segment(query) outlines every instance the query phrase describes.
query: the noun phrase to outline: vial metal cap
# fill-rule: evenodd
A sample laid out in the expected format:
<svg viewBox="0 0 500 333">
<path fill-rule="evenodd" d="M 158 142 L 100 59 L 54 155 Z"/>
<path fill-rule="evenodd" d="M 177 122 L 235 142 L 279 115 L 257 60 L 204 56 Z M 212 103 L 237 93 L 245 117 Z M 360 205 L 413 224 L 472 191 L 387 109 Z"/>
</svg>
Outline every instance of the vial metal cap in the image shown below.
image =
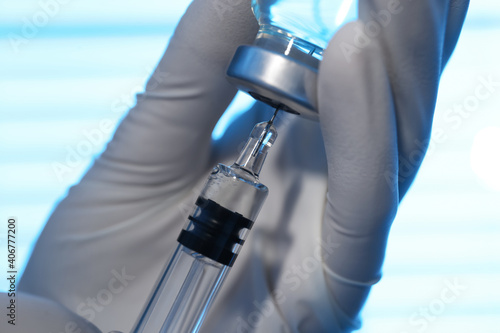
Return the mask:
<svg viewBox="0 0 500 333">
<path fill-rule="evenodd" d="M 248 93 L 256 99 L 270 105 L 275 108 L 279 108 L 287 112 L 294 113 L 313 120 L 318 120 L 316 85 L 319 60 L 310 56 L 310 61 L 302 61 L 308 58 L 291 57 L 257 45 L 243 45 L 237 49 L 227 70 L 227 79 L 240 90 Z"/>
</svg>

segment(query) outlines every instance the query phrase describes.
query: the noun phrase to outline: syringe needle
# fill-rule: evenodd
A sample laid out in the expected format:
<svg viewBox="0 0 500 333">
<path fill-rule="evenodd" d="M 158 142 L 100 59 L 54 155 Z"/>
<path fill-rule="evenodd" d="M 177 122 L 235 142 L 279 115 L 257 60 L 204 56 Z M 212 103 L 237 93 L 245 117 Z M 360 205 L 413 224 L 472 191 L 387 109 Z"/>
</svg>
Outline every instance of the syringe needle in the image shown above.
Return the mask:
<svg viewBox="0 0 500 333">
<path fill-rule="evenodd" d="M 280 109 L 281 108 L 277 107 L 272 117 L 269 121 L 268 123 L 270 128 L 271 124 L 272 125 Z"/>
<path fill-rule="evenodd" d="M 252 154 L 252 156 L 256 156 L 259 151 L 260 151 L 262 147 L 261 146 L 264 142 L 268 135 L 268 133 L 280 109 L 281 108 L 277 107 L 272 117 L 268 122 L 258 143 L 254 148 L 254 150 Z"/>
</svg>

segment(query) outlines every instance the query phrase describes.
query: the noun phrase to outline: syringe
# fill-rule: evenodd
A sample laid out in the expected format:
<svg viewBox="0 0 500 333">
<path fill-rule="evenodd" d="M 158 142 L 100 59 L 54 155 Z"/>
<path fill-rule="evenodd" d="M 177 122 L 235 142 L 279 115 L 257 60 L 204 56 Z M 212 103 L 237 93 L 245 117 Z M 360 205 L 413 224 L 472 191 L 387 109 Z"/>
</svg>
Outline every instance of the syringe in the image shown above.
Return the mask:
<svg viewBox="0 0 500 333">
<path fill-rule="evenodd" d="M 140 319 L 132 332 L 139 333 L 167 333 L 198 332 L 210 306 L 235 260 L 268 194 L 268 188 L 259 182 L 258 177 L 269 149 L 278 135 L 273 123 L 279 110 L 278 107 L 270 121 L 256 124 L 236 162 L 229 167 L 219 163 L 212 171 L 204 188 L 195 203 L 196 207 L 178 238 L 179 243 L 170 261 L 161 276 Z"/>
</svg>

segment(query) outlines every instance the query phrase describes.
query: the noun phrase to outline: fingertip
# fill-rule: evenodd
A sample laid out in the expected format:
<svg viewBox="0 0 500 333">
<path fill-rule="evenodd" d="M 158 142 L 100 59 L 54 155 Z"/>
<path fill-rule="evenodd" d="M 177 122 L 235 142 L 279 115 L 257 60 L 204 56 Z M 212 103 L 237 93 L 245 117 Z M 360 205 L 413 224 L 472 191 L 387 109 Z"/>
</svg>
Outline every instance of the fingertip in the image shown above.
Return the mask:
<svg viewBox="0 0 500 333">
<path fill-rule="evenodd" d="M 258 24 L 251 10 L 251 2 L 248 0 L 232 1 L 210 0 L 194 0 L 187 10 L 177 27 L 171 42 L 175 47 L 186 48 L 190 49 L 194 52 L 198 53 L 204 62 L 211 65 L 218 64 L 225 67 L 239 45 L 252 43 L 258 30 Z"/>
<path fill-rule="evenodd" d="M 318 85 L 318 94 L 320 122 L 328 161 L 329 185 L 329 202 L 337 208 L 337 222 L 345 225 L 346 230 L 362 230 L 370 232 L 384 226 L 387 221 L 392 220 L 397 206 L 398 188 L 389 176 L 397 178 L 397 141 L 396 118 L 391 87 L 381 48 L 377 39 L 364 40 L 361 34 L 363 23 L 355 20 L 341 28 L 329 43 L 320 66 Z M 353 219 L 358 225 L 352 224 Z"/>
</svg>

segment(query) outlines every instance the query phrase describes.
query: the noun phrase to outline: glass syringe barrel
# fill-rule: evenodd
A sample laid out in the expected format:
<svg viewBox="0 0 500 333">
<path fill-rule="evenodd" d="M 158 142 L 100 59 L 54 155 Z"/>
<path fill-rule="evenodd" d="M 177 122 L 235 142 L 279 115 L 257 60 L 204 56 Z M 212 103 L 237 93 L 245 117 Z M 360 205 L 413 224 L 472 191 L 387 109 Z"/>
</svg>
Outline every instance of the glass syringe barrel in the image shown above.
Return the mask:
<svg viewBox="0 0 500 333">
<path fill-rule="evenodd" d="M 258 176 L 268 150 L 278 135 L 271 121 L 256 125 L 239 157 L 231 167 L 220 164 L 213 169 L 205 186 L 197 200 L 195 209 L 178 237 L 179 244 L 167 266 L 161 276 L 146 308 L 133 331 L 137 333 L 173 333 L 198 332 L 210 306 L 235 260 L 268 194 L 268 188 L 259 182 Z"/>
<path fill-rule="evenodd" d="M 152 297 L 134 332 L 154 333 L 159 332 L 197 332 L 203 320 L 210 302 L 224 278 L 229 268 L 187 248 L 179 243 L 166 269 L 159 280 Z"/>
</svg>

